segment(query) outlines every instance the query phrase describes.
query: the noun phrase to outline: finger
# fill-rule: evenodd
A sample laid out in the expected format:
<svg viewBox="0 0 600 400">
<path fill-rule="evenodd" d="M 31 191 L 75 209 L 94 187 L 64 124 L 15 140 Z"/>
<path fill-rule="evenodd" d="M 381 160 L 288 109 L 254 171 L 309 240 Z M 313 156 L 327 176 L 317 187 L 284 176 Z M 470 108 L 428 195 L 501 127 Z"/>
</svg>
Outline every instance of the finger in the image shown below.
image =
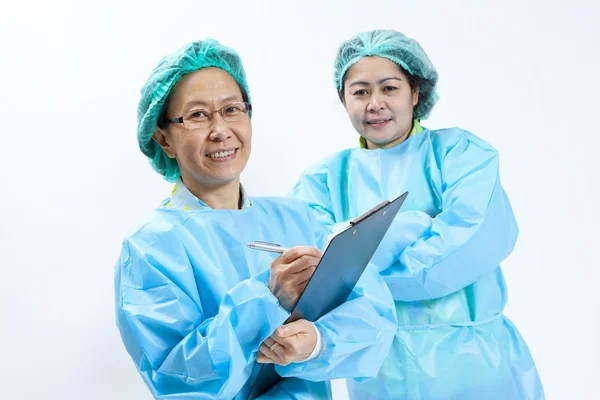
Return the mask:
<svg viewBox="0 0 600 400">
<path fill-rule="evenodd" d="M 259 348 L 259 357 L 261 353 L 262 354 L 268 357 L 269 354 L 267 350 L 270 348 L 263 343 Z"/>
<path fill-rule="evenodd" d="M 270 346 L 268 346 L 264 343 L 262 344 L 261 344 L 259 348 L 259 352 L 269 357 L 271 357 L 273 353 L 270 349 Z"/>
<path fill-rule="evenodd" d="M 264 342 L 262 343 L 268 347 L 271 347 L 275 342 L 275 340 L 273 338 L 269 337 L 267 338 L 266 338 Z"/>
<path fill-rule="evenodd" d="M 299 273 L 308 268 L 313 268 L 317 266 L 320 262 L 320 258 L 305 255 L 290 264 L 289 269 L 293 269 L 295 273 Z"/>
<path fill-rule="evenodd" d="M 283 325 L 277 328 L 271 337 L 278 342 L 280 339 L 284 339 L 291 335 L 295 333 L 297 328 L 297 324 L 295 322 L 291 322 L 291 323 Z"/>
<path fill-rule="evenodd" d="M 266 358 L 267 361 L 265 363 L 282 365 L 285 366 L 291 362 L 288 359 L 290 358 L 285 355 L 289 352 L 282 346 L 278 344 L 280 343 L 274 342 L 279 346 L 275 347 L 273 351 L 267 347 L 262 348 L 259 356 L 262 360 Z M 266 353 L 268 354 L 263 354 L 263 352 Z"/>
<path fill-rule="evenodd" d="M 313 266 L 306 269 L 294 275 L 293 283 L 297 286 L 304 284 L 309 281 L 312 277 L 316 269 L 316 266 Z"/>
<path fill-rule="evenodd" d="M 282 344 L 278 342 L 274 342 L 278 345 L 272 347 L 273 356 L 269 358 L 271 358 L 275 364 L 284 365 L 284 366 L 288 364 L 294 360 L 297 356 L 296 348 L 291 346 L 287 347 Z M 285 339 L 290 341 L 290 338 Z"/>
<path fill-rule="evenodd" d="M 272 352 L 274 352 L 279 346 L 280 348 L 280 343 L 275 341 L 273 341 L 272 345 L 268 346 L 269 350 Z"/>
<path fill-rule="evenodd" d="M 308 256 L 304 255 L 287 265 L 286 271 L 291 274 L 295 274 L 299 273 L 308 268 L 316 267 L 319 263 L 320 259 L 316 257 Z"/>
<path fill-rule="evenodd" d="M 310 276 L 309 278 L 303 281 L 297 282 L 295 287 L 298 292 L 298 298 L 303 294 L 309 281 L 311 280 Z"/>
<path fill-rule="evenodd" d="M 280 363 L 286 360 L 286 348 L 282 345 L 278 343 L 278 345 L 274 347 L 272 351 L 274 355 L 273 359 L 280 361 L 277 363 Z"/>
<path fill-rule="evenodd" d="M 277 261 L 282 264 L 288 264 L 303 255 L 300 250 L 299 247 L 293 247 L 283 252 L 275 261 Z"/>
<path fill-rule="evenodd" d="M 306 251 L 305 253 L 306 255 L 318 258 L 321 258 L 323 254 L 323 252 L 319 249 L 315 247 L 309 246 L 300 246 L 302 249 Z"/>
<path fill-rule="evenodd" d="M 308 246 L 296 246 L 287 250 L 278 258 L 282 264 L 283 263 L 288 264 L 299 258 L 303 256 L 310 256 L 318 258 L 322 257 L 322 251 L 317 248 Z"/>
<path fill-rule="evenodd" d="M 277 328 L 271 337 L 274 340 L 285 346 L 285 342 L 287 338 L 297 336 L 297 335 L 305 332 L 307 328 L 305 326 L 306 320 L 299 320 L 281 326 Z"/>
<path fill-rule="evenodd" d="M 270 358 L 263 354 L 259 354 L 259 355 L 257 358 L 257 362 L 264 364 L 273 364 L 274 362 L 274 360 L 270 359 Z"/>
<path fill-rule="evenodd" d="M 272 346 L 268 346 L 264 345 L 264 343 L 260 346 L 259 351 L 262 354 L 274 360 L 275 360 L 279 357 L 276 352 L 273 351 L 280 347 L 281 347 L 279 343 L 275 342 Z"/>
</svg>

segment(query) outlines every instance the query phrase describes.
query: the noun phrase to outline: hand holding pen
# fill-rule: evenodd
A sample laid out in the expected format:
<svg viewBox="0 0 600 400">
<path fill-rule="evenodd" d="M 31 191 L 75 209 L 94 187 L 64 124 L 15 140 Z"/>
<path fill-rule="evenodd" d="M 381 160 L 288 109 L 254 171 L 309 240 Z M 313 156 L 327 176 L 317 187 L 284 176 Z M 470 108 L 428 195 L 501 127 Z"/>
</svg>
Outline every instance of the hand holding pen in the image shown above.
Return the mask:
<svg viewBox="0 0 600 400">
<path fill-rule="evenodd" d="M 292 310 L 313 274 L 320 260 L 322 253 L 318 248 L 307 246 L 298 246 L 287 249 L 275 244 L 263 242 L 254 242 L 247 245 L 253 249 L 273 252 L 282 254 L 272 262 L 269 284 L 269 288 L 279 301 L 280 305 L 288 311 Z"/>
</svg>

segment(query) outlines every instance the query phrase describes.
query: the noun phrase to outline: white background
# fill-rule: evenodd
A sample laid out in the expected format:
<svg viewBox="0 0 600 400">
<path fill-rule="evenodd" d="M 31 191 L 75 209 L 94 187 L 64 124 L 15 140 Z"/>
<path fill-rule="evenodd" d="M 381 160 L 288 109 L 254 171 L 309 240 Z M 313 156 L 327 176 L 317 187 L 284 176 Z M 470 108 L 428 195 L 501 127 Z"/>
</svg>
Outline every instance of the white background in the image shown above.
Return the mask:
<svg viewBox="0 0 600 400">
<path fill-rule="evenodd" d="M 113 300 L 113 269 L 124 233 L 170 193 L 170 186 L 154 173 L 136 146 L 136 112 L 140 86 L 162 56 L 193 40 L 212 37 L 238 50 L 246 67 L 255 110 L 253 154 L 242 179 L 252 195 L 285 195 L 306 166 L 331 152 L 355 145 L 357 138 L 332 86 L 333 62 L 338 43 L 365 29 L 394 28 L 418 39 L 438 69 L 440 101 L 425 126 L 429 128 L 460 126 L 480 136 L 500 150 L 502 179 L 516 213 L 522 232 L 515 251 L 503 265 L 509 289 L 509 303 L 506 312 L 526 339 L 536 360 L 548 399 L 596 399 L 600 362 L 600 313 L 598 244 L 599 156 L 599 7 L 595 1 L 329 1 L 106 1 L 1 1 L 0 12 L 1 213 L 0 242 L 2 273 L 0 280 L 0 399 L 151 399 L 121 343 L 114 321 Z M 346 398 L 344 384 L 335 382 L 335 399 Z"/>
</svg>

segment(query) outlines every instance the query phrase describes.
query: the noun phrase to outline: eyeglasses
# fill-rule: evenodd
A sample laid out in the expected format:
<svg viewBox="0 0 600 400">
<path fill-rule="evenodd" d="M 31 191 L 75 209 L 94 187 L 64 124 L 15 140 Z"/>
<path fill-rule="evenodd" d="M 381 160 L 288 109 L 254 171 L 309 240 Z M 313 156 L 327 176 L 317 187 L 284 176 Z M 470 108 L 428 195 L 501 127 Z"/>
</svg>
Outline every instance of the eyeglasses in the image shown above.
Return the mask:
<svg viewBox="0 0 600 400">
<path fill-rule="evenodd" d="M 191 110 L 182 115 L 181 117 L 168 119 L 164 119 L 162 123 L 179 123 L 190 129 L 203 128 L 208 127 L 211 123 L 215 112 L 218 112 L 225 122 L 238 122 L 244 120 L 252 108 L 251 104 L 244 102 L 237 102 L 228 104 L 218 110 L 198 109 Z"/>
</svg>

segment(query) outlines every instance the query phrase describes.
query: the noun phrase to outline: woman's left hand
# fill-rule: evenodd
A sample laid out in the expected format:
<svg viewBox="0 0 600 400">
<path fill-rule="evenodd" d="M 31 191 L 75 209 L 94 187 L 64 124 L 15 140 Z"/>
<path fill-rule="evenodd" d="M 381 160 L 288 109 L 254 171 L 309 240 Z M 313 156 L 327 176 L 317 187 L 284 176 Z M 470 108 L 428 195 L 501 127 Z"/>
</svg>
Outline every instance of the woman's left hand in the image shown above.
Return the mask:
<svg viewBox="0 0 600 400">
<path fill-rule="evenodd" d="M 315 348 L 317 343 L 317 335 L 314 325 L 310 322 L 306 320 L 299 320 L 279 327 L 272 336 L 266 339 L 260 347 L 260 352 L 257 361 L 261 363 L 272 363 L 285 366 L 291 363 L 300 362 L 306 360 L 311 354 Z"/>
</svg>

